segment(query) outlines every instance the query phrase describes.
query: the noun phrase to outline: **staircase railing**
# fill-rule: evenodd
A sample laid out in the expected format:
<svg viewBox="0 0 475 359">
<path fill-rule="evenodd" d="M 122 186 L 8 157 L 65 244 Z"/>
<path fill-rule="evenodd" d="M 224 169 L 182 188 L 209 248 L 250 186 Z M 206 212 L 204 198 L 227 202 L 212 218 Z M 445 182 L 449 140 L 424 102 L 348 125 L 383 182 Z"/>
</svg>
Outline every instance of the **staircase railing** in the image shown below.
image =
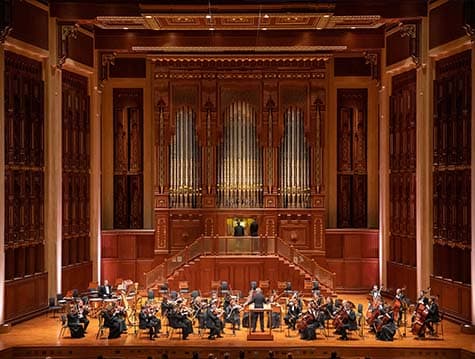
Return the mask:
<svg viewBox="0 0 475 359">
<path fill-rule="evenodd" d="M 335 274 L 322 267 L 316 262 L 302 253 L 297 249 L 287 243 L 278 237 L 268 236 L 253 237 L 247 236 L 238 237 L 230 236 L 201 236 L 194 241 L 188 246 L 168 258 L 162 263 L 150 271 L 145 274 L 146 287 L 149 288 L 157 283 L 165 283 L 170 276 L 178 269 L 192 260 L 201 256 L 208 255 L 277 255 L 298 266 L 303 269 L 306 273 L 317 279 L 325 286 L 333 291 Z"/>
<path fill-rule="evenodd" d="M 318 279 L 318 281 L 329 289 L 334 290 L 334 281 L 336 273 L 330 271 L 326 269 L 321 266 L 313 259 L 308 257 L 292 246 L 280 238 L 277 238 L 275 242 L 276 243 L 275 250 L 276 254 L 286 259 L 290 262 L 300 267 L 310 275 L 313 277 Z"/>
</svg>

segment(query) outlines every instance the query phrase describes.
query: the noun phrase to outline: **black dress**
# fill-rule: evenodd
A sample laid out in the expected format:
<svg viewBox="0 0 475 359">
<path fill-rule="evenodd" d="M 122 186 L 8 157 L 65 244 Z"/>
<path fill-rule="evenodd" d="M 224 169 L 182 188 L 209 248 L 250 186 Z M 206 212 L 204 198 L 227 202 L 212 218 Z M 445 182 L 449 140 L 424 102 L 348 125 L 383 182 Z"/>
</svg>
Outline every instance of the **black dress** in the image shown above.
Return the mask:
<svg viewBox="0 0 475 359">
<path fill-rule="evenodd" d="M 68 326 L 70 330 L 71 336 L 71 338 L 80 338 L 84 337 L 84 328 L 80 322 L 79 317 L 77 313 L 69 313 L 67 317 L 68 322 Z"/>
</svg>

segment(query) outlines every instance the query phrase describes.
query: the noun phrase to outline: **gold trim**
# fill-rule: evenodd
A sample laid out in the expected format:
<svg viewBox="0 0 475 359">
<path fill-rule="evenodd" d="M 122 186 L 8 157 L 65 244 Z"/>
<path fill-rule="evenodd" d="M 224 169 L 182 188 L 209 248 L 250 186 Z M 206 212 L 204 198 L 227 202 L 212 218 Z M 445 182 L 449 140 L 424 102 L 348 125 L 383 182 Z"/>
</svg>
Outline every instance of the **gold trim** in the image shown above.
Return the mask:
<svg viewBox="0 0 475 359">
<path fill-rule="evenodd" d="M 39 61 L 43 60 L 49 57 L 49 51 L 35 46 L 17 39 L 10 36 L 6 40 L 4 44 L 4 49 L 26 57 L 30 58 L 34 60 Z"/>
<path fill-rule="evenodd" d="M 154 52 L 177 53 L 209 53 L 232 52 L 243 52 L 264 53 L 268 52 L 273 53 L 285 52 L 294 53 L 324 51 L 344 51 L 348 49 L 347 45 L 341 46 L 334 46 L 330 45 L 328 46 L 264 46 L 248 47 L 238 46 L 234 47 L 230 46 L 222 47 L 212 47 L 198 46 L 194 47 L 190 46 L 186 47 L 170 46 L 132 46 L 132 51 L 143 52 L 156 51 Z"/>
</svg>

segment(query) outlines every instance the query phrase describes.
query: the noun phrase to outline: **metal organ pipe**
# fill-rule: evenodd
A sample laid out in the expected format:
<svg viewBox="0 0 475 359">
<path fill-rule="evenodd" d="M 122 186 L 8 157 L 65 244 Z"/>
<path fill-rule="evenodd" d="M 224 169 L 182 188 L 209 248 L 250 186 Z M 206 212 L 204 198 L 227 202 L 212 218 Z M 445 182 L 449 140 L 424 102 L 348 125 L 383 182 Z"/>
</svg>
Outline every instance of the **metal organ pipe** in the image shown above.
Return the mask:
<svg viewBox="0 0 475 359">
<path fill-rule="evenodd" d="M 303 111 L 297 108 L 290 107 L 284 114 L 284 128 L 285 132 L 283 138 L 280 148 L 280 192 L 282 207 L 292 207 L 303 208 L 309 206 L 309 159 L 308 146 L 306 142 L 304 130 Z"/>
<path fill-rule="evenodd" d="M 231 104 L 224 112 L 224 131 L 223 142 L 220 146 L 219 153 L 219 170 L 218 183 L 221 194 L 218 198 L 219 206 L 232 208 L 257 207 L 262 205 L 258 197 L 262 180 L 261 163 L 260 152 L 257 145 L 256 128 L 256 114 L 250 104 L 242 101 L 238 101 Z"/>
<path fill-rule="evenodd" d="M 187 107 L 179 109 L 176 114 L 176 130 L 171 144 L 170 179 L 171 183 L 170 200 L 170 206 L 175 208 L 192 207 L 196 207 L 200 205 L 199 199 L 200 193 L 200 165 L 201 151 L 198 143 L 195 114 L 192 109 Z"/>
</svg>

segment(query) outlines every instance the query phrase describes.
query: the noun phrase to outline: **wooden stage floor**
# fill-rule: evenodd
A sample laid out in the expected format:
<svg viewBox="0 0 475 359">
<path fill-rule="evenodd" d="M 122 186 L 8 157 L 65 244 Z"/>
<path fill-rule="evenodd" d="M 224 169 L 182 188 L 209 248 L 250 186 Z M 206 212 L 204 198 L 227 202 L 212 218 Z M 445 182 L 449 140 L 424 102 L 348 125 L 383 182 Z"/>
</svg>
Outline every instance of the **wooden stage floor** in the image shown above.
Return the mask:
<svg viewBox="0 0 475 359">
<path fill-rule="evenodd" d="M 184 342 L 178 335 L 171 338 L 162 337 L 151 342 L 145 334 L 134 335 L 133 329 L 129 329 L 129 333 L 117 339 L 96 339 L 98 324 L 97 319 L 92 318 L 85 339 L 70 339 L 68 330 L 63 338 L 58 338 L 60 324 L 59 319 L 44 315 L 12 327 L 8 333 L 0 334 L 0 358 L 44 358 L 48 356 L 52 358 L 96 358 L 102 354 L 104 359 L 113 358 L 161 359 L 163 353 L 167 353 L 169 359 L 191 358 L 193 352 L 198 352 L 201 358 L 207 358 L 209 353 L 213 353 L 218 359 L 223 358 L 225 352 L 229 352 L 232 359 L 239 357 L 239 351 L 244 351 L 245 358 L 267 358 L 269 349 L 273 351 L 276 359 L 287 358 L 287 353 L 292 352 L 294 359 L 307 358 L 330 358 L 332 352 L 336 352 L 338 357 L 347 358 L 475 358 L 475 336 L 462 334 L 458 325 L 444 320 L 444 335 L 420 340 L 415 339 L 408 327 L 406 337 L 396 335 L 393 342 L 382 342 L 366 331 L 363 339 L 355 333 L 351 334 L 349 341 L 340 341 L 334 333 L 328 339 L 319 334 L 315 341 L 305 341 L 300 339 L 297 332 L 290 332 L 291 336 L 287 336 L 287 330 L 274 330 L 274 341 L 246 341 L 247 329 L 243 328 L 234 335 L 227 326 L 224 338 L 211 341 L 205 336 L 201 337 L 195 332 Z M 343 296 L 356 304 L 362 303 L 366 306 L 366 296 Z"/>
</svg>

